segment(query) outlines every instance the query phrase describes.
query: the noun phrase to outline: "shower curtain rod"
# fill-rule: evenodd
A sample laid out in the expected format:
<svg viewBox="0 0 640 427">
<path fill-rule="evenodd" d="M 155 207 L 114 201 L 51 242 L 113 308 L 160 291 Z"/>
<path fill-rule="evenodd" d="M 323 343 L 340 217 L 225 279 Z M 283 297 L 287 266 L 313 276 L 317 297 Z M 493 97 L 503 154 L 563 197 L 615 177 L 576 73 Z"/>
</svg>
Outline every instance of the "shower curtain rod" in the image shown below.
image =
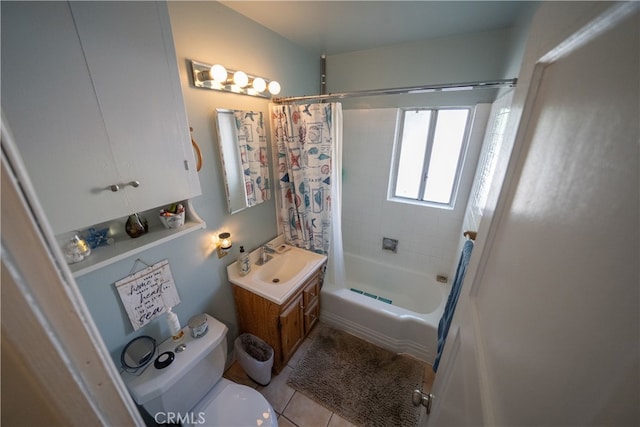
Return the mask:
<svg viewBox="0 0 640 427">
<path fill-rule="evenodd" d="M 482 81 L 459 83 L 453 83 L 393 88 L 355 91 L 338 93 L 331 93 L 318 95 L 314 95 L 291 97 L 273 98 L 274 103 L 279 104 L 302 101 L 308 101 L 315 100 L 319 101 L 357 97 L 386 95 L 411 94 L 436 92 L 457 91 L 491 88 L 513 87 L 516 86 L 517 78 L 507 79 Z"/>
</svg>

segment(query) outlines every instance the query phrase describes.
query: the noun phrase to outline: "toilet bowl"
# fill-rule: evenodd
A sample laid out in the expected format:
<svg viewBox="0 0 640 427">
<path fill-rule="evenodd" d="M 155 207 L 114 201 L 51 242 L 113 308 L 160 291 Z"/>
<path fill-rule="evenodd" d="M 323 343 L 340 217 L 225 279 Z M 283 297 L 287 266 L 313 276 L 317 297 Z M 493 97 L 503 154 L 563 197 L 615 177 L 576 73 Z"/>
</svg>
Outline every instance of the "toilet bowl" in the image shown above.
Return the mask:
<svg viewBox="0 0 640 427">
<path fill-rule="evenodd" d="M 277 426 L 277 415 L 273 410 L 271 406 L 261 394 L 252 388 L 232 382 L 223 378 L 215 385 L 213 393 L 209 394 L 195 406 L 192 412 L 199 415 L 199 419 L 206 420 L 207 425 L 236 427 L 259 426 Z M 187 424 L 191 426 L 201 425 L 196 423 Z"/>
<path fill-rule="evenodd" d="M 165 363 L 151 363 L 139 376 L 124 371 L 121 375 L 133 399 L 159 424 L 170 423 L 179 423 L 185 426 L 223 426 L 227 427 L 266 426 L 277 427 L 277 415 L 266 399 L 255 389 L 222 378 L 227 354 L 227 326 L 206 314 L 209 330 L 205 335 L 194 339 L 184 327 L 184 340 L 176 345 L 170 337 L 159 345 L 157 359 Z"/>
</svg>

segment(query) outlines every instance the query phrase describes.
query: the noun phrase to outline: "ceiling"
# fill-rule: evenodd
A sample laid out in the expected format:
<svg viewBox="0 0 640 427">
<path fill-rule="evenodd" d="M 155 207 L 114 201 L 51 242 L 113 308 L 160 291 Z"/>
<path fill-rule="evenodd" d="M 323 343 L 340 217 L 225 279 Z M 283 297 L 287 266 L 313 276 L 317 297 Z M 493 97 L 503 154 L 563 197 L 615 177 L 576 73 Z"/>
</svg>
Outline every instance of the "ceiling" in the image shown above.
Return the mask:
<svg viewBox="0 0 640 427">
<path fill-rule="evenodd" d="M 404 43 L 458 34 L 485 31 L 512 26 L 520 14 L 526 12 L 531 2 L 525 1 L 341 1 L 298 1 L 221 1 L 221 3 L 310 51 L 330 55 Z"/>
</svg>

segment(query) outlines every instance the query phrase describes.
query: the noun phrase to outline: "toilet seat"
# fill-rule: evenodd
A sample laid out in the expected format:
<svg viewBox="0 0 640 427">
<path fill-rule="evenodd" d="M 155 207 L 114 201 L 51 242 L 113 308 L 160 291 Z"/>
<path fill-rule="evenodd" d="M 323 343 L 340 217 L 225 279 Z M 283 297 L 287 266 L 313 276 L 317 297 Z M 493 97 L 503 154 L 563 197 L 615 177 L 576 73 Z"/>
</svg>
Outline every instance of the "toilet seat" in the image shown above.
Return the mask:
<svg viewBox="0 0 640 427">
<path fill-rule="evenodd" d="M 198 423 L 192 426 L 203 426 L 248 427 L 252 426 L 267 427 L 278 427 L 277 415 L 264 396 L 254 389 L 243 385 L 237 384 L 223 378 L 216 385 L 191 411 Z"/>
</svg>

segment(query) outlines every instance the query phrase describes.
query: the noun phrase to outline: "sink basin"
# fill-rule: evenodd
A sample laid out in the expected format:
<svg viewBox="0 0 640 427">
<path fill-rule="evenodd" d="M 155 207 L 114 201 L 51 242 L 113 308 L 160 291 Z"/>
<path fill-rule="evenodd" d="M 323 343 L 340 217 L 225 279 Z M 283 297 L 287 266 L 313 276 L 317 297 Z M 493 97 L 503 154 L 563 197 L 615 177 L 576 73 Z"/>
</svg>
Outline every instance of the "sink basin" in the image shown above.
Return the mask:
<svg viewBox="0 0 640 427">
<path fill-rule="evenodd" d="M 326 261 L 326 256 L 295 247 L 288 247 L 287 252 L 270 254 L 272 258 L 263 265 L 256 265 L 259 249 L 251 253 L 251 272 L 244 276 L 240 275 L 237 263 L 233 263 L 227 267 L 229 281 L 234 284 L 257 294 L 278 304 L 284 303 L 288 297 L 292 295 L 304 281 L 312 275 L 314 271 Z"/>
<path fill-rule="evenodd" d="M 255 279 L 268 283 L 279 285 L 285 285 L 293 279 L 300 271 L 304 270 L 309 260 L 306 254 L 301 254 L 297 252 L 290 251 L 281 255 L 277 255 L 256 270 Z"/>
</svg>

